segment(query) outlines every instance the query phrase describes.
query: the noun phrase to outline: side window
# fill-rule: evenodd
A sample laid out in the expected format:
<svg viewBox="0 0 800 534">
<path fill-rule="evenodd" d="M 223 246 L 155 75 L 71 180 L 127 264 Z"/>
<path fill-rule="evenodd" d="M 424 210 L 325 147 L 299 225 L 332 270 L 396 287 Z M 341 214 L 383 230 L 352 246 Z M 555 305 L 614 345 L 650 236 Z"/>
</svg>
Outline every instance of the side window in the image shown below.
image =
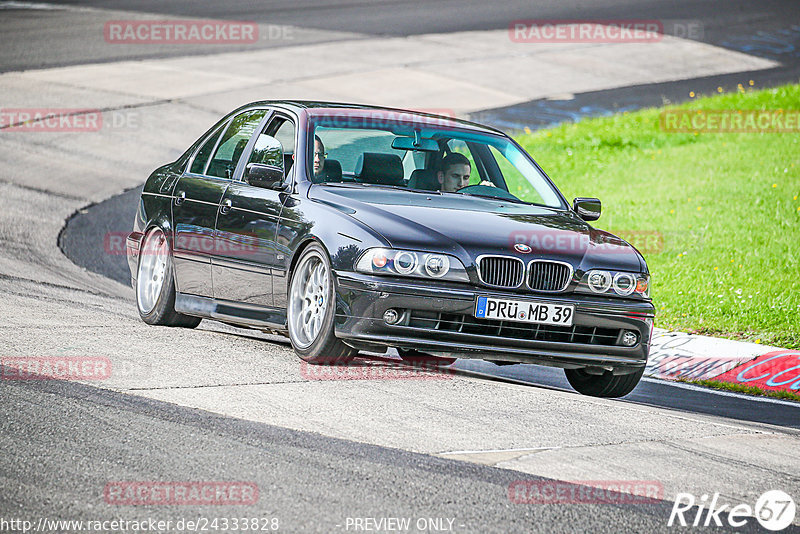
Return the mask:
<svg viewBox="0 0 800 534">
<path fill-rule="evenodd" d="M 285 154 L 293 154 L 295 146 L 295 125 L 289 120 L 283 120 L 279 119 L 280 123 L 274 131 L 273 137 L 275 137 L 281 143 Z"/>
<path fill-rule="evenodd" d="M 247 143 L 255 131 L 261 120 L 265 115 L 267 111 L 262 109 L 245 112 L 235 117 L 226 131 L 221 140 L 214 156 L 209 164 L 207 172 L 208 175 L 223 178 L 230 178 Z"/>
<path fill-rule="evenodd" d="M 190 172 L 196 174 L 203 174 L 207 163 L 212 151 L 216 144 L 217 140 L 220 136 L 223 130 L 222 126 L 203 144 L 197 153 L 191 165 Z"/>
<path fill-rule="evenodd" d="M 282 167 L 287 176 L 292 166 L 295 143 L 295 126 L 292 121 L 284 117 L 278 116 L 268 124 L 257 140 L 252 154 L 248 163 L 266 163 Z M 268 136 L 276 139 L 281 143 L 283 154 L 283 162 L 275 161 L 274 154 L 270 151 L 264 151 L 266 144 L 261 140 Z"/>
</svg>

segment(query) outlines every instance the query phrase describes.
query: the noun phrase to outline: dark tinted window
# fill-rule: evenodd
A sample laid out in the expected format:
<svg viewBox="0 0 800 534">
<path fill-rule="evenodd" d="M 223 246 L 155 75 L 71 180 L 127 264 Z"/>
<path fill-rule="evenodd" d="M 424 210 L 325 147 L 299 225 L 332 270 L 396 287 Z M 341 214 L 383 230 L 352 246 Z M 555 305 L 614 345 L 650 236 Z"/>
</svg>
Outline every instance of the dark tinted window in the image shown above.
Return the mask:
<svg viewBox="0 0 800 534">
<path fill-rule="evenodd" d="M 215 145 L 217 140 L 221 134 L 223 129 L 221 127 L 217 132 L 212 135 L 202 146 L 195 157 L 190 169 L 190 173 L 203 174 L 207 162 Z"/>
<path fill-rule="evenodd" d="M 234 118 L 221 140 L 216 152 L 209 165 L 207 175 L 225 178 L 230 178 L 247 143 L 267 111 L 261 109 L 242 113 Z"/>
</svg>

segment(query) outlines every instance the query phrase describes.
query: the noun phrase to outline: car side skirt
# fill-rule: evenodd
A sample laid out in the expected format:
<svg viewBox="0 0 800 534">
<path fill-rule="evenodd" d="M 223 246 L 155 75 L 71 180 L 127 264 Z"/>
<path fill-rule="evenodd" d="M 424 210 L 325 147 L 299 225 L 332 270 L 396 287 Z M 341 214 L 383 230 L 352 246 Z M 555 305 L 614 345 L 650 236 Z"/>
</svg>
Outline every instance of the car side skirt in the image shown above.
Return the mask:
<svg viewBox="0 0 800 534">
<path fill-rule="evenodd" d="M 261 329 L 273 333 L 283 333 L 286 329 L 286 314 L 285 310 L 241 303 L 181 293 L 176 293 L 175 310 L 181 314 L 213 319 L 239 326 Z"/>
</svg>

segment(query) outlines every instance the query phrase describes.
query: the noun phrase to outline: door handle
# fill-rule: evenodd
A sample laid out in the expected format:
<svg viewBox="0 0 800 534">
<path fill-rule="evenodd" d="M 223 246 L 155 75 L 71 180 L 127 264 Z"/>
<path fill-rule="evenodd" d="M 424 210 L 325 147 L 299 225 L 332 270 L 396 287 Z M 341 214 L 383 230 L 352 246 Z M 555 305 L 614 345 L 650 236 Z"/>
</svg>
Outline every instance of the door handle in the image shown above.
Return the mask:
<svg viewBox="0 0 800 534">
<path fill-rule="evenodd" d="M 219 210 L 221 214 L 226 214 L 231 210 L 232 204 L 231 200 L 229 199 L 225 199 L 221 204 Z"/>
<path fill-rule="evenodd" d="M 186 196 L 185 191 L 178 191 L 174 201 L 175 205 L 181 205 L 184 201 Z"/>
</svg>

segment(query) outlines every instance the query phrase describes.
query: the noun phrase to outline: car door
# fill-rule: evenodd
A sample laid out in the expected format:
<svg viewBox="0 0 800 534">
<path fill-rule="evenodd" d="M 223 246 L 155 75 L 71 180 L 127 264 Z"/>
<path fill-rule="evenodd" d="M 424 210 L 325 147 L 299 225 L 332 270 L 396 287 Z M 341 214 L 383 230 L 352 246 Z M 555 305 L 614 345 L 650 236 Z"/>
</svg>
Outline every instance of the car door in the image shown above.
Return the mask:
<svg viewBox="0 0 800 534">
<path fill-rule="evenodd" d="M 246 142 L 266 113 L 266 109 L 252 109 L 237 115 L 210 135 L 198 150 L 174 189 L 172 208 L 173 226 L 173 250 L 176 286 L 178 292 L 193 295 L 213 297 L 211 264 L 210 260 L 214 252 L 214 232 L 217 214 L 222 198 L 230 183 L 237 161 L 243 150 L 242 139 Z"/>
<path fill-rule="evenodd" d="M 276 234 L 282 205 L 280 191 L 266 187 L 259 187 L 248 184 L 243 178 L 232 182 L 223 197 L 217 222 L 215 240 L 217 253 L 212 263 L 215 299 L 222 301 L 231 301 L 250 306 L 274 307 L 272 280 L 273 269 L 281 256 L 276 246 Z M 290 184 L 295 143 L 296 126 L 289 116 L 276 111 L 248 148 L 249 156 L 236 172 L 244 175 L 245 166 L 250 163 L 269 163 L 283 168 L 285 178 Z M 284 157 L 262 149 L 276 139 L 281 142 Z M 268 156 L 271 161 L 262 161 Z"/>
</svg>

